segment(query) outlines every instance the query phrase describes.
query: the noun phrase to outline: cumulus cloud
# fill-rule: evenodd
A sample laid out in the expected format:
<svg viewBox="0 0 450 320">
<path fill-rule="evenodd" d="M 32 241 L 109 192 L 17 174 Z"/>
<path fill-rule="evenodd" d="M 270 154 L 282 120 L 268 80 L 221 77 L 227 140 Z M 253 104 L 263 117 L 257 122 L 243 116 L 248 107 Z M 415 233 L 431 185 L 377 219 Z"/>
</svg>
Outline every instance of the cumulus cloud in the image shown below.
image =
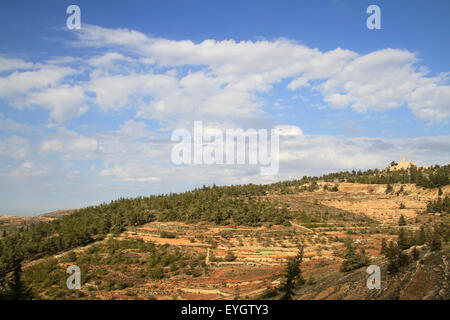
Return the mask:
<svg viewBox="0 0 450 320">
<path fill-rule="evenodd" d="M 0 97 L 11 103 L 11 105 L 20 109 L 27 108 L 31 108 L 35 106 L 39 106 L 50 111 L 50 118 L 59 122 L 62 122 L 70 118 L 79 116 L 88 110 L 85 104 L 85 94 L 83 89 L 79 85 L 62 84 L 63 79 L 70 75 L 78 73 L 73 69 L 68 67 L 62 67 L 47 65 L 36 70 L 16 71 L 11 74 L 4 77 L 0 77 Z"/>
<path fill-rule="evenodd" d="M 294 78 L 287 84 L 288 89 L 295 90 L 302 87 L 309 87 L 320 92 L 327 103 L 333 107 L 341 108 L 350 107 L 359 112 L 370 110 L 380 111 L 405 105 L 409 107 L 419 120 L 438 122 L 445 120 L 450 116 L 449 100 L 449 86 L 438 77 L 428 77 L 423 68 L 417 65 L 419 61 L 416 55 L 408 51 L 389 48 L 362 55 L 352 51 L 339 48 L 325 52 L 307 47 L 285 39 L 270 41 L 246 41 L 236 42 L 232 40 L 217 41 L 208 39 L 197 44 L 190 40 L 178 41 L 150 37 L 135 31 L 124 29 L 113 30 L 94 26 L 87 26 L 79 35 L 80 45 L 93 46 L 119 47 L 128 52 L 139 54 L 157 65 L 169 67 L 193 66 L 202 67 L 205 71 L 182 78 L 172 90 L 178 98 L 173 101 L 163 93 L 153 102 L 144 106 L 138 115 L 152 118 L 156 112 L 171 110 L 174 104 L 181 104 L 189 110 L 193 102 L 203 104 L 204 108 L 196 108 L 200 111 L 210 110 L 214 106 L 220 111 L 229 110 L 231 115 L 238 110 L 256 114 L 260 111 L 261 104 L 255 98 L 254 93 L 268 91 L 273 85 L 284 79 Z M 318 85 L 311 86 L 313 81 L 319 81 Z M 122 98 L 121 105 L 125 104 L 126 100 Z M 195 100 L 192 96 L 198 97 L 201 92 L 200 98 Z M 239 106 L 236 111 L 232 106 Z"/>
<path fill-rule="evenodd" d="M 325 101 L 336 107 L 345 107 L 350 106 L 361 113 L 370 110 L 377 110 L 381 111 L 403 105 L 407 105 L 420 120 L 429 120 L 439 122 L 450 116 L 450 108 L 448 107 L 450 86 L 442 84 L 439 77 L 426 77 L 426 73 L 415 66 L 417 59 L 414 54 L 403 50 L 385 49 L 358 57 L 343 67 L 340 72 L 327 79 L 318 89 L 324 94 Z"/>
<path fill-rule="evenodd" d="M 9 75 L 0 78 L 0 98 L 20 98 L 20 96 L 28 93 L 32 90 L 44 89 L 56 85 L 65 77 L 76 72 L 75 70 L 65 67 L 54 67 L 50 66 L 36 70 L 24 71 L 16 71 Z M 19 100 L 19 102 L 23 102 L 23 100 Z"/>
<path fill-rule="evenodd" d="M 50 117 L 58 122 L 62 122 L 73 117 L 77 117 L 86 112 L 88 108 L 85 104 L 85 98 L 84 91 L 81 87 L 77 86 L 62 85 L 59 86 L 36 92 L 29 93 L 27 101 L 29 105 L 39 105 L 50 111 Z"/>
<path fill-rule="evenodd" d="M 382 111 L 406 105 L 420 121 L 442 122 L 450 117 L 448 80 L 444 75 L 430 76 L 422 66 L 416 54 L 405 50 L 387 48 L 363 55 L 342 48 L 326 51 L 308 47 L 288 39 L 251 41 L 217 40 L 210 39 L 198 43 L 188 40 L 171 40 L 152 37 L 135 30 L 102 28 L 98 26 L 86 25 L 76 34 L 78 38 L 75 45 L 83 47 L 95 47 L 105 52 L 90 57 L 82 63 L 87 77 L 79 80 L 74 69 L 49 62 L 36 66 L 23 60 L 4 58 L 0 59 L 0 70 L 9 64 L 14 72 L 0 78 L 0 97 L 19 107 L 37 105 L 50 110 L 50 117 L 59 122 L 82 115 L 87 110 L 86 92 L 92 92 L 94 104 L 105 110 L 116 111 L 125 108 L 135 108 L 137 117 L 159 120 L 181 120 L 208 119 L 216 121 L 227 119 L 243 123 L 256 120 L 265 115 L 262 109 L 267 102 L 258 95 L 272 90 L 273 86 L 287 80 L 286 88 L 294 91 L 303 88 L 320 93 L 327 104 L 337 108 L 351 108 L 361 113 L 370 110 Z M 56 95 L 58 101 L 51 101 L 46 95 Z M 60 60 L 70 61 L 70 57 L 59 57 Z"/>
</svg>

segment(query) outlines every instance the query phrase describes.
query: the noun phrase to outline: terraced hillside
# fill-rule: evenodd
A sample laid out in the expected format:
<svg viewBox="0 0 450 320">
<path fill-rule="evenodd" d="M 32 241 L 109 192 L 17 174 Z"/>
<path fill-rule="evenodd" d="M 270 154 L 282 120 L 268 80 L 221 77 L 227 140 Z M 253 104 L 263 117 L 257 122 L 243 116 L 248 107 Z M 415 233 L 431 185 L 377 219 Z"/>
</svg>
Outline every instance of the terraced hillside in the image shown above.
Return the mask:
<svg viewBox="0 0 450 320">
<path fill-rule="evenodd" d="M 5 280 L 12 276 L 14 257 L 21 253 L 24 284 L 30 288 L 35 299 L 231 299 L 280 298 L 287 259 L 297 256 L 300 244 L 304 246 L 301 268 L 304 281 L 299 283 L 294 297 L 298 299 L 448 299 L 448 269 L 450 226 L 447 204 L 450 186 L 428 187 L 402 183 L 382 184 L 368 184 L 334 181 L 328 179 L 304 179 L 301 183 L 293 182 L 263 186 L 207 187 L 183 194 L 158 196 L 147 198 L 125 199 L 64 214 L 61 218 L 46 217 L 49 221 L 30 226 L 29 230 L 16 233 L 1 240 L 1 257 Z M 380 266 L 382 273 L 382 286 L 380 290 L 369 290 L 366 285 L 367 275 L 366 268 L 368 263 Z M 66 286 L 66 267 L 76 265 L 82 269 L 82 286 L 80 290 L 69 290 Z M 344 270 L 342 266 L 349 258 L 349 247 L 361 252 L 368 258 L 365 263 Z M 391 252 L 397 252 L 394 258 L 387 253 L 386 244 L 391 242 Z"/>
</svg>

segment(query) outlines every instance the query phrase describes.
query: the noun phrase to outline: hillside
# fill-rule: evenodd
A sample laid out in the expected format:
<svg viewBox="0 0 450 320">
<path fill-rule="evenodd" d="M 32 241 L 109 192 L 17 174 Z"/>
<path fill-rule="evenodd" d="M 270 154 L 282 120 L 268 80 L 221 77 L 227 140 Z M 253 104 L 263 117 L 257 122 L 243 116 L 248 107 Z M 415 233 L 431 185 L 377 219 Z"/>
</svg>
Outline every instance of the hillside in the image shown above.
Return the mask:
<svg viewBox="0 0 450 320">
<path fill-rule="evenodd" d="M 41 222 L 48 222 L 65 216 L 74 213 L 77 209 L 69 209 L 67 210 L 58 210 L 51 212 L 35 216 L 16 216 L 0 215 L 0 237 L 4 236 L 4 232 L 7 234 L 11 234 L 20 230 L 25 230 L 29 226 Z"/>
<path fill-rule="evenodd" d="M 340 173 L 273 184 L 220 187 L 206 187 L 184 193 L 116 200 L 99 206 L 41 216 L 46 221 L 30 225 L 28 229 L 2 239 L 0 243 L 1 267 L 5 276 L 11 271 L 18 256 L 23 262 L 23 281 L 31 288 L 35 298 L 54 299 L 190 299 L 279 298 L 278 288 L 282 282 L 286 259 L 297 255 L 299 243 L 306 245 L 301 268 L 306 282 L 298 288 L 294 297 L 299 299 L 448 299 L 448 268 L 450 228 L 449 213 L 449 166 L 389 172 Z M 382 268 L 382 290 L 367 290 L 365 266 L 342 272 L 341 267 L 346 258 L 349 238 L 356 250 L 363 250 L 372 263 Z M 396 254 L 408 257 L 395 272 L 388 272 L 389 257 L 381 254 L 383 239 L 403 247 Z M 66 287 L 66 267 L 75 264 L 82 269 L 82 290 L 69 291 Z M 412 251 L 416 246 L 419 253 L 414 260 Z M 401 240 L 399 234 L 406 235 L 406 246 Z"/>
</svg>

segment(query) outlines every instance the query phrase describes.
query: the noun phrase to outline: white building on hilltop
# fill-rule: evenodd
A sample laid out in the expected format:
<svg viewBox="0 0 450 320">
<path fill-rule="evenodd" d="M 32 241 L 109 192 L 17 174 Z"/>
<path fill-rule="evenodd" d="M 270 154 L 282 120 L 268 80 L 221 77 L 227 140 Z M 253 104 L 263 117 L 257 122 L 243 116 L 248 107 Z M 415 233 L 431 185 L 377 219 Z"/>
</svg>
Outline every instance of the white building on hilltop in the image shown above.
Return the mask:
<svg viewBox="0 0 450 320">
<path fill-rule="evenodd" d="M 405 160 L 405 156 L 403 156 L 403 158 L 402 162 L 401 162 L 395 166 L 394 166 L 390 169 L 395 170 L 409 169 L 412 166 L 417 166 L 415 162 L 409 162 Z"/>
</svg>

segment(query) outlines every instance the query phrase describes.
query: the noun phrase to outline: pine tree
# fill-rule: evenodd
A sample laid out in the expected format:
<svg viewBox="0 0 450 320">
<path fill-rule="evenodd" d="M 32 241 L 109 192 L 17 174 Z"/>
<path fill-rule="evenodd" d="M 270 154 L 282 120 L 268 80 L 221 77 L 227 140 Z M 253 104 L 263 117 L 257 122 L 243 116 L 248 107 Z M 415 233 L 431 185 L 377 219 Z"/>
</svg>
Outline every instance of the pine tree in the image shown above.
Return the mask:
<svg viewBox="0 0 450 320">
<path fill-rule="evenodd" d="M 409 240 L 408 236 L 403 228 L 401 228 L 398 235 L 398 246 L 400 250 L 405 250 L 411 247 L 410 238 Z"/>
<path fill-rule="evenodd" d="M 345 258 L 341 266 L 340 270 L 344 272 L 348 272 L 359 268 L 367 265 L 370 263 L 370 259 L 367 255 L 364 249 L 361 249 L 359 253 L 356 250 L 351 240 L 348 240 L 345 245 L 347 250 L 345 256 Z"/>
<path fill-rule="evenodd" d="M 389 273 L 394 274 L 398 272 L 402 266 L 405 266 L 409 264 L 409 257 L 407 254 L 403 253 L 399 246 L 395 244 L 391 241 L 387 250 L 386 256 L 388 260 L 388 265 L 387 269 Z"/>
<path fill-rule="evenodd" d="M 6 277 L 6 271 L 4 270 L 0 270 L 0 300 L 4 300 L 8 298 L 8 285 Z"/>
<path fill-rule="evenodd" d="M 442 242 L 439 233 L 435 230 L 433 233 L 430 243 L 430 247 L 431 251 L 437 251 L 441 249 L 442 245 Z"/>
<path fill-rule="evenodd" d="M 393 188 L 391 184 L 388 183 L 386 189 L 386 194 L 392 193 L 393 192 Z"/>
<path fill-rule="evenodd" d="M 403 215 L 401 215 L 399 219 L 398 225 L 401 226 L 406 226 L 406 221 Z"/>
<path fill-rule="evenodd" d="M 13 272 L 12 280 L 10 282 L 8 286 L 9 290 L 6 297 L 9 300 L 28 300 L 32 299 L 31 289 L 24 284 L 22 280 L 22 276 L 21 259 L 14 259 Z"/>
<path fill-rule="evenodd" d="M 420 228 L 418 235 L 416 237 L 416 245 L 422 245 L 426 243 L 426 235 L 424 226 L 422 225 Z"/>
<path fill-rule="evenodd" d="M 382 240 L 380 253 L 384 255 L 385 253 L 386 255 L 387 249 L 387 245 L 386 238 L 383 238 Z"/>
<path fill-rule="evenodd" d="M 240 295 L 240 291 L 238 283 L 235 288 L 235 291 L 234 300 L 239 300 L 241 299 Z"/>
<path fill-rule="evenodd" d="M 414 247 L 412 252 L 412 256 L 415 262 L 416 261 L 420 258 L 420 256 L 419 252 L 416 247 Z"/>
<path fill-rule="evenodd" d="M 304 246 L 301 246 L 298 253 L 296 257 L 292 258 L 288 258 L 287 264 L 286 268 L 284 272 L 285 281 L 283 285 L 279 289 L 282 293 L 281 300 L 292 300 L 295 294 L 295 289 L 297 289 L 298 285 L 304 283 L 304 279 L 302 277 L 302 272 L 300 268 L 300 265 L 303 259 Z"/>
<path fill-rule="evenodd" d="M 283 294 L 281 298 L 283 300 L 292 300 L 294 295 L 294 291 L 296 288 L 296 279 L 298 276 L 300 272 L 298 265 L 296 262 L 295 258 L 289 258 L 287 264 L 284 274 L 284 275 L 286 279 L 284 284 L 280 289 Z"/>
</svg>

